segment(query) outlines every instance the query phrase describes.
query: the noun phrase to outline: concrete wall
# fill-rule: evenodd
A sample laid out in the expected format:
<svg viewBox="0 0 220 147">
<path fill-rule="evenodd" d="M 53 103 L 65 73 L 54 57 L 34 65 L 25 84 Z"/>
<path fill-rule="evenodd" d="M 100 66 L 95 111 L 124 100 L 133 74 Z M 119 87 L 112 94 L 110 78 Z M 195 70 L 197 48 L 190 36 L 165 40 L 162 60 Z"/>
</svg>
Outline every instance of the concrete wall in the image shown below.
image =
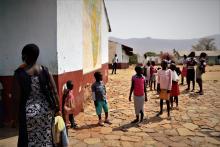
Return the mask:
<svg viewBox="0 0 220 147">
<path fill-rule="evenodd" d="M 40 56 L 38 61 L 43 64 L 47 66 L 52 72 L 52 73 L 57 74 L 58 69 L 57 68 L 57 57 L 56 50 L 57 46 L 56 41 L 56 23 L 56 0 L 18 0 L 20 1 L 14 0 L 1 0 L 0 9 L 0 61 L 1 65 L 0 66 L 0 76 L 8 76 L 13 75 L 13 71 L 22 63 L 21 58 L 21 51 L 24 45 L 30 43 L 34 43 L 38 45 L 40 49 Z"/>
<path fill-rule="evenodd" d="M 82 40 L 82 9 L 83 1 L 81 0 L 58 0 L 57 3 L 57 42 L 58 62 L 58 73 L 61 74 L 67 72 L 79 70 L 82 70 L 83 59 Z"/>
</svg>

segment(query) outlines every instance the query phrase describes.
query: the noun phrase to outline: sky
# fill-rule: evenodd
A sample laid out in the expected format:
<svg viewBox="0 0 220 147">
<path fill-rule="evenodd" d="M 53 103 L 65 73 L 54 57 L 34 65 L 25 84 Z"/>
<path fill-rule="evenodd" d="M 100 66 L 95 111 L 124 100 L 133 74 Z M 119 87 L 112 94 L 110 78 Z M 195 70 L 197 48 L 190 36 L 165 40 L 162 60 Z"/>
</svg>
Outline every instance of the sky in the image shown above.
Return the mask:
<svg viewBox="0 0 220 147">
<path fill-rule="evenodd" d="M 187 39 L 198 38 L 210 35 L 216 34 L 220 34 L 220 0 L 105 0 L 109 18 L 112 31 L 110 34 L 110 36 L 126 39 L 127 38 L 141 38 L 148 37 L 162 39 Z"/>
</svg>

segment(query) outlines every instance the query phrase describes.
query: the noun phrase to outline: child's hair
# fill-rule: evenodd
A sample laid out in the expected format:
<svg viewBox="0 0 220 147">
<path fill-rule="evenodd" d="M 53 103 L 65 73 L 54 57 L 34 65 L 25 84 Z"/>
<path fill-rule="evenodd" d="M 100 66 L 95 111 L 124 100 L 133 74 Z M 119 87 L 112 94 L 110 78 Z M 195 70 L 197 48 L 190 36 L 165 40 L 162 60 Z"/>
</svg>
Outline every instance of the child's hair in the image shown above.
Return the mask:
<svg viewBox="0 0 220 147">
<path fill-rule="evenodd" d="M 155 61 L 151 61 L 151 65 L 155 66 Z"/>
<path fill-rule="evenodd" d="M 101 75 L 102 76 L 101 72 L 98 71 L 94 73 L 94 76 L 96 80 L 100 80 Z"/>
<path fill-rule="evenodd" d="M 190 57 L 195 57 L 195 52 L 194 51 L 192 52 L 187 56 Z"/>
<path fill-rule="evenodd" d="M 204 52 L 203 51 L 200 55 L 200 58 L 206 58 L 207 54 Z"/>
<path fill-rule="evenodd" d="M 188 57 L 184 54 L 183 58 L 184 56 L 184 60 L 185 59 Z"/>
<path fill-rule="evenodd" d="M 66 83 L 67 89 L 72 90 L 73 88 L 73 82 L 70 80 L 69 79 Z"/>
<path fill-rule="evenodd" d="M 148 66 L 150 66 L 150 62 L 148 60 L 147 65 Z"/>
<path fill-rule="evenodd" d="M 138 65 L 135 67 L 136 74 L 137 73 L 142 73 L 142 67 Z"/>
<path fill-rule="evenodd" d="M 161 68 L 162 67 L 158 67 L 157 70 L 160 70 Z"/>
<path fill-rule="evenodd" d="M 170 68 L 172 70 L 176 70 L 176 66 L 175 63 L 171 63 Z"/>
</svg>

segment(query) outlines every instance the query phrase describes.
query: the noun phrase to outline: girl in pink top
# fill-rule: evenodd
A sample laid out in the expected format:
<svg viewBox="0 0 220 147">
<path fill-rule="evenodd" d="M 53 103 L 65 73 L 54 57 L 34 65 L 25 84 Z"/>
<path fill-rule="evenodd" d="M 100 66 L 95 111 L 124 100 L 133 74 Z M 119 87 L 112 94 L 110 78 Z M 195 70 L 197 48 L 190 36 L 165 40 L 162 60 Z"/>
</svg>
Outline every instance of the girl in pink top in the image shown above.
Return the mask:
<svg viewBox="0 0 220 147">
<path fill-rule="evenodd" d="M 71 124 L 71 128 L 77 128 L 77 123 L 76 125 L 73 113 L 75 108 L 75 101 L 73 93 L 73 85 L 72 81 L 68 80 L 66 84 L 67 88 L 64 93 L 63 100 L 63 108 L 62 108 L 63 110 L 64 120 L 67 126 L 68 122 L 69 120 Z"/>
<path fill-rule="evenodd" d="M 146 85 L 146 81 L 144 76 L 142 74 L 142 68 L 139 66 L 137 66 L 135 67 L 136 75 L 132 76 L 132 83 L 130 91 L 129 100 L 130 101 L 131 101 L 131 97 L 133 90 L 134 92 L 134 103 L 136 118 L 132 123 L 136 123 L 139 122 L 139 114 L 141 114 L 141 117 L 140 122 L 142 122 L 144 117 L 144 100 L 147 101 Z"/>
<path fill-rule="evenodd" d="M 160 88 L 159 89 L 160 94 L 163 91 L 167 92 L 167 96 L 166 103 L 167 105 L 168 119 L 172 119 L 170 117 L 170 109 L 169 96 L 172 86 L 172 74 L 170 69 L 167 69 L 167 62 L 163 60 L 161 63 L 162 70 L 159 70 L 158 73 L 158 83 Z M 160 96 L 160 111 L 157 115 L 157 116 L 162 115 L 163 111 L 163 100 Z"/>
</svg>

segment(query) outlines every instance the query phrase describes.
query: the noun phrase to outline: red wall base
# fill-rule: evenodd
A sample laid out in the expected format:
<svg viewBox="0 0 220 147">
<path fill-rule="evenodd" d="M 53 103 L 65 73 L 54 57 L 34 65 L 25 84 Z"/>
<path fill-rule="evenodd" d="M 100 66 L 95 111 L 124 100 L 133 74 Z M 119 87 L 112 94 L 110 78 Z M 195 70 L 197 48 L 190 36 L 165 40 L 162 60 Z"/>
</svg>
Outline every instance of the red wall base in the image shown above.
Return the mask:
<svg viewBox="0 0 220 147">
<path fill-rule="evenodd" d="M 129 63 L 118 63 L 117 65 L 117 69 L 125 69 L 129 68 Z M 112 69 L 112 64 L 107 65 L 109 66 L 109 69 Z"/>
<path fill-rule="evenodd" d="M 72 80 L 74 84 L 74 90 L 73 90 L 76 101 L 76 105 L 77 108 L 75 112 L 74 112 L 76 116 L 78 113 L 83 111 L 83 105 L 86 100 L 90 95 L 91 93 L 90 88 L 91 90 L 91 84 L 95 81 L 93 75 L 95 71 L 89 73 L 83 75 L 83 70 L 77 70 L 79 71 L 68 72 L 58 75 L 54 75 L 54 79 L 57 85 L 58 92 L 60 100 L 60 106 L 63 106 L 61 105 L 62 99 L 62 92 L 63 86 L 66 82 L 68 80 Z M 6 124 L 10 122 L 13 118 L 12 117 L 12 113 L 13 99 L 11 98 L 11 94 L 13 82 L 13 76 L 0 76 L 0 80 L 4 88 L 3 95 L 3 99 L 4 121 Z M 96 71 L 101 71 L 103 75 L 103 81 L 106 83 L 108 80 L 108 64 L 106 63 L 107 64 L 103 64 L 101 68 L 97 70 Z"/>
</svg>

